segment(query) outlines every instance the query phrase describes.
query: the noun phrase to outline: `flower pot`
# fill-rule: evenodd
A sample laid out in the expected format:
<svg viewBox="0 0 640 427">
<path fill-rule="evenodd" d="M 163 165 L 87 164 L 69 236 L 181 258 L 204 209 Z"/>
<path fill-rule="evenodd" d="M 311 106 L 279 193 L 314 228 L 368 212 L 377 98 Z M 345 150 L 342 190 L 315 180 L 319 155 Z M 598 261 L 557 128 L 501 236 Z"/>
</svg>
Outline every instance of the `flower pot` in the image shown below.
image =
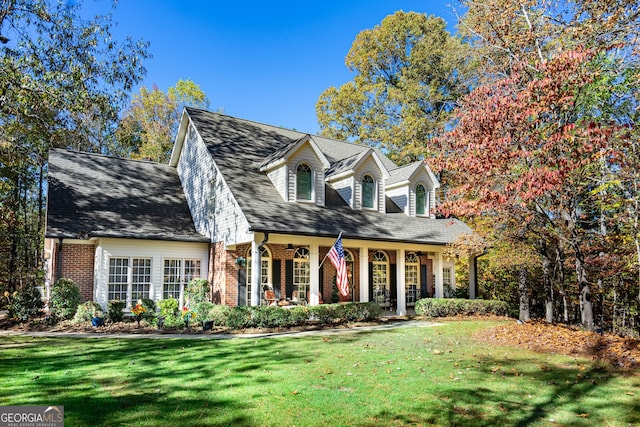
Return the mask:
<svg viewBox="0 0 640 427">
<path fill-rule="evenodd" d="M 100 317 L 93 317 L 91 321 L 92 325 L 95 327 L 103 326 L 104 324 L 104 319 Z"/>
<path fill-rule="evenodd" d="M 202 326 L 204 331 L 209 330 L 211 330 L 213 326 L 213 321 L 211 320 L 205 320 L 207 321 L 202 321 Z"/>
</svg>

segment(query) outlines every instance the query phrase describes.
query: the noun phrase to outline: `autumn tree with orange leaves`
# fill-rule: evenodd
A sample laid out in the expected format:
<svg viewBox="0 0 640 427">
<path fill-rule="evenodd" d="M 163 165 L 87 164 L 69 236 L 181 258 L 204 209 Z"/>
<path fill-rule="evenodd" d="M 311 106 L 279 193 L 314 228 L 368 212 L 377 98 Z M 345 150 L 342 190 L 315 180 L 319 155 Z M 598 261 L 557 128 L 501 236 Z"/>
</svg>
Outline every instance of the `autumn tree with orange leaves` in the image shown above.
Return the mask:
<svg viewBox="0 0 640 427">
<path fill-rule="evenodd" d="M 447 190 L 443 213 L 471 217 L 478 214 L 491 218 L 492 228 L 484 230 L 495 238 L 531 246 L 538 255 L 546 298 L 546 318 L 551 322 L 557 310 L 555 295 L 561 294 L 563 319 L 568 322 L 571 300 L 579 298 L 582 324 L 591 329 L 594 325 L 592 289 L 596 287 L 599 300 L 600 322 L 605 316 L 602 301 L 618 272 L 614 268 L 639 269 L 640 250 L 636 259 L 625 265 L 622 259 L 629 261 L 633 241 L 637 242 L 637 172 L 636 127 L 638 111 L 637 86 L 638 6 L 636 2 L 584 1 L 577 2 L 471 0 L 463 2 L 469 12 L 460 20 L 460 27 L 474 47 L 472 57 L 479 65 L 475 89 L 460 105 L 452 130 L 441 139 L 442 151 L 438 161 Z M 571 293 L 564 287 L 569 275 L 576 285 Z M 627 240 L 625 255 L 613 243 Z M 564 274 L 569 261 L 573 265 L 570 274 Z"/>
</svg>

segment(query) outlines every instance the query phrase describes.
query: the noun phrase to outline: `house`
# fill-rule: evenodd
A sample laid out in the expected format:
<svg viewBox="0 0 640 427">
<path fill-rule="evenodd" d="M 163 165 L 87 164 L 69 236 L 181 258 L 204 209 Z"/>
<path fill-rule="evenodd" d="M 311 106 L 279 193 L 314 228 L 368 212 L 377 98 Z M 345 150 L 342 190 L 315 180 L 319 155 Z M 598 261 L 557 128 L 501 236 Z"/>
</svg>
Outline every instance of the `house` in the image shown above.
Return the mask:
<svg viewBox="0 0 640 427">
<path fill-rule="evenodd" d="M 169 165 L 54 149 L 50 152 L 46 239 L 49 283 L 66 276 L 80 285 L 84 300 L 93 299 L 104 306 L 112 299 L 126 300 L 129 306 L 140 298 L 162 299 L 172 297 L 183 303 L 183 286 L 195 277 L 207 278 L 212 286 L 212 302 L 229 305 L 256 305 L 264 302 L 264 289 L 271 288 L 279 300 L 298 300 L 312 305 L 331 301 L 336 271 L 330 262 L 322 262 L 341 232 L 351 290 L 350 301 L 375 301 L 402 314 L 421 297 L 443 297 L 447 286 L 456 286 L 454 263 L 443 255 L 446 244 L 472 230 L 456 219 L 437 219 L 434 214 L 438 181 L 424 160 L 398 168 L 380 150 L 187 107 L 183 113 Z M 470 259 L 470 298 L 475 298 L 475 259 Z"/>
</svg>

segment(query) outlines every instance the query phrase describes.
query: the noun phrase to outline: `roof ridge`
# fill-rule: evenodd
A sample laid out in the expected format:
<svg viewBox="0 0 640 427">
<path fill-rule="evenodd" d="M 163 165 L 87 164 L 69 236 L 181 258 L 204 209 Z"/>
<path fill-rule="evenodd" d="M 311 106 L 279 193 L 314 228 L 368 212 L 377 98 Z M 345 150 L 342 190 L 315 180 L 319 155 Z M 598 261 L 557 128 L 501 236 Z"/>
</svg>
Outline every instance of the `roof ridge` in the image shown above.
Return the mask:
<svg viewBox="0 0 640 427">
<path fill-rule="evenodd" d="M 169 165 L 164 163 L 158 162 L 152 160 L 140 159 L 134 159 L 126 157 L 120 157 L 118 156 L 99 153 L 95 153 L 65 148 L 55 148 L 50 148 L 50 151 L 55 151 L 74 154 L 77 154 L 116 160 L 134 162 L 141 163 L 145 163 L 154 165 L 169 166 Z"/>
</svg>

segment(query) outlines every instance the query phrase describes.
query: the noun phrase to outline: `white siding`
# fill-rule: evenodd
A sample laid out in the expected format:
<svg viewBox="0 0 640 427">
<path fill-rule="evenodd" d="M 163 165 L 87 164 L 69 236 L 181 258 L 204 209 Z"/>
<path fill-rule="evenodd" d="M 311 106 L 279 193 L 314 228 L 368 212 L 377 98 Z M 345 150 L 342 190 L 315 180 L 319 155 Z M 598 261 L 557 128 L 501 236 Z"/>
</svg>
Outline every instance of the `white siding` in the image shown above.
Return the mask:
<svg viewBox="0 0 640 427">
<path fill-rule="evenodd" d="M 284 201 L 288 201 L 287 192 L 287 184 L 286 180 L 287 168 L 284 164 L 279 167 L 271 171 L 267 174 L 272 183 L 277 190 L 280 194 Z"/>
<path fill-rule="evenodd" d="M 383 174 L 374 159 L 371 156 L 362 162 L 355 172 L 355 177 L 357 177 L 355 188 L 355 196 L 356 203 L 354 203 L 354 209 L 362 209 L 362 179 L 364 175 L 370 175 L 375 180 L 377 192 L 376 208 L 380 213 L 385 213 L 385 183 L 383 178 Z"/>
<path fill-rule="evenodd" d="M 296 201 L 296 168 L 301 163 L 305 163 L 309 165 L 313 171 L 313 175 L 314 183 L 313 182 L 314 202 L 321 207 L 325 205 L 324 169 L 322 163 L 311 146 L 308 143 L 303 145 L 289 157 L 287 162 L 289 173 L 288 186 L 289 196 L 288 200 L 292 201 Z"/>
<path fill-rule="evenodd" d="M 208 243 L 174 242 L 125 239 L 100 239 L 95 255 L 94 284 L 95 282 L 94 299 L 106 310 L 108 299 L 108 291 L 109 257 L 124 257 L 151 258 L 151 277 L 150 298 L 156 301 L 162 298 L 164 265 L 164 259 L 199 259 L 201 263 L 201 276 L 206 279 L 208 264 Z"/>
<path fill-rule="evenodd" d="M 355 200 L 354 195 L 354 179 L 351 175 L 350 177 L 332 183 L 332 186 L 352 209 L 354 205 Z"/>
<path fill-rule="evenodd" d="M 435 191 L 434 184 L 426 171 L 422 170 L 414 176 L 410 186 L 411 197 L 410 199 L 411 207 L 410 216 L 416 216 L 416 186 L 421 183 L 425 188 L 427 192 L 426 197 L 427 206 L 426 207 L 427 211 L 425 215 L 435 219 Z"/>
<path fill-rule="evenodd" d="M 403 210 L 406 215 L 411 215 L 410 208 L 410 190 L 408 185 L 395 188 L 392 190 L 386 190 L 386 196 L 393 200 L 395 204 Z"/>
<path fill-rule="evenodd" d="M 252 236 L 247 233 L 248 223 L 230 191 L 222 175 L 217 170 L 215 163 L 202 140 L 197 133 L 192 125 L 190 124 L 182 149 L 177 168 L 190 210 L 197 230 L 202 234 L 210 237 L 212 242 L 224 241 L 226 245 L 246 242 L 251 240 Z M 210 215 L 208 206 L 210 197 L 210 183 L 215 176 L 216 182 L 216 201 L 214 215 Z"/>
</svg>

